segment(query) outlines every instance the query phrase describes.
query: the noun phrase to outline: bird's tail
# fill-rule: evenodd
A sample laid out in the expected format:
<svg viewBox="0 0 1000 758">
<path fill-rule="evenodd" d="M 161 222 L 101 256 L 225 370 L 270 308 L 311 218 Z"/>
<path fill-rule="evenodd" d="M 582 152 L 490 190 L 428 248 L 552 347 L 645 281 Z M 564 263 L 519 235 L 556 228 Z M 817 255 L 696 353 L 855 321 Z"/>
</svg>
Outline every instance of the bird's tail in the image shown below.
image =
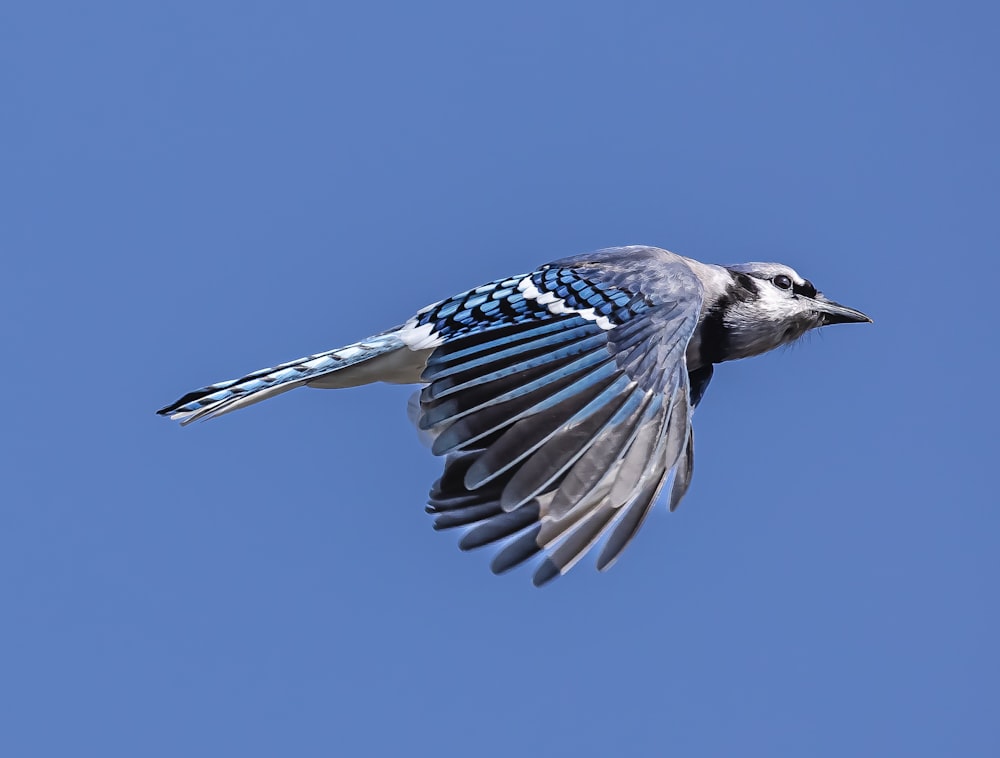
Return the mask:
<svg viewBox="0 0 1000 758">
<path fill-rule="evenodd" d="M 309 356 L 273 367 L 260 369 L 238 379 L 219 382 L 191 392 L 156 412 L 185 425 L 199 419 L 213 418 L 301 386 L 328 388 L 350 387 L 377 381 L 408 383 L 418 381 L 429 351 L 413 351 L 394 332 L 390 331 L 347 346 Z"/>
</svg>

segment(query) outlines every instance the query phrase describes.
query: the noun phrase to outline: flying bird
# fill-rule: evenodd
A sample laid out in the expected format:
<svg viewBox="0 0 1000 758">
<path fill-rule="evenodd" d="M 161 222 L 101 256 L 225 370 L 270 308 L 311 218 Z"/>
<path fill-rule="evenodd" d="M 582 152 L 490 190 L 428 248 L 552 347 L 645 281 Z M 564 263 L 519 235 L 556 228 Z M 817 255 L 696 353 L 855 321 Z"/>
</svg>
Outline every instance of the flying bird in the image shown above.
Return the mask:
<svg viewBox="0 0 1000 758">
<path fill-rule="evenodd" d="M 633 538 L 669 479 L 669 510 L 676 509 L 690 485 L 693 469 L 692 415 L 711 379 L 715 364 L 757 355 L 794 341 L 811 329 L 832 324 L 872 322 L 865 314 L 829 300 L 792 268 L 775 262 L 713 266 L 654 247 L 628 245 L 557 260 L 528 273 L 500 279 L 423 308 L 403 325 L 358 342 L 197 389 L 157 412 L 184 424 L 221 415 L 298 387 L 345 388 L 378 381 L 421 385 L 409 404 L 411 417 L 444 463 L 443 473 L 430 491 L 427 511 L 435 516 L 434 528 L 468 527 L 459 543 L 462 550 L 503 543 L 491 562 L 494 573 L 502 573 L 541 553 L 533 581 L 539 586 L 565 573 L 604 537 L 596 567 L 609 568 Z"/>
</svg>

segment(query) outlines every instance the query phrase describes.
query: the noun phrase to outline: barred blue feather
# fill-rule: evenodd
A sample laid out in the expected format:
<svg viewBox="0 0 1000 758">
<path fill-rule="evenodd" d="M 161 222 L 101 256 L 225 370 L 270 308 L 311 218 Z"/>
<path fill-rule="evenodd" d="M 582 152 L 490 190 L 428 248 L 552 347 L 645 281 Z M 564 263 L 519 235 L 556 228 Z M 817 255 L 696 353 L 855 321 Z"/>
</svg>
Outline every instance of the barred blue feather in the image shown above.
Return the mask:
<svg viewBox="0 0 1000 758">
<path fill-rule="evenodd" d="M 596 316 L 609 318 L 614 325 L 618 325 L 634 315 L 640 303 L 632 301 L 636 298 L 625 290 L 588 281 L 571 269 L 545 266 L 532 273 L 495 281 L 424 308 L 415 317 L 415 326 L 431 326 L 434 334 L 446 341 L 467 335 L 540 320 L 551 321 L 554 314 L 536 299 L 528 299 L 521 288 L 529 280 L 541 295 L 550 294 L 564 303 L 566 308 L 577 313 L 592 309 Z"/>
</svg>

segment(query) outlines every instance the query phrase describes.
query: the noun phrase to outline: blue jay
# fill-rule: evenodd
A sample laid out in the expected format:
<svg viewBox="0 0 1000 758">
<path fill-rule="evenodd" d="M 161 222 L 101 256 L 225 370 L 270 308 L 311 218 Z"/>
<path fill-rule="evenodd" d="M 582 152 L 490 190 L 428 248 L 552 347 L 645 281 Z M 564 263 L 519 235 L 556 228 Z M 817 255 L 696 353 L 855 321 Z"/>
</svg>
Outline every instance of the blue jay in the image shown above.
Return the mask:
<svg viewBox="0 0 1000 758">
<path fill-rule="evenodd" d="M 403 325 L 365 340 L 195 390 L 157 412 L 185 423 L 218 416 L 298 387 L 343 388 L 379 381 L 421 385 L 410 404 L 411 417 L 444 463 L 443 474 L 431 488 L 428 507 L 437 529 L 468 527 L 459 544 L 465 550 L 502 542 L 491 566 L 499 574 L 543 552 L 533 577 L 539 586 L 566 572 L 603 537 L 597 565 L 602 571 L 612 565 L 634 536 L 672 473 L 668 507 L 674 511 L 687 491 L 693 473 L 692 413 L 706 391 L 716 363 L 757 355 L 792 342 L 811 329 L 831 324 L 871 322 L 865 314 L 830 301 L 793 269 L 775 262 L 712 266 L 655 247 L 629 245 L 554 261 L 531 272 L 495 281 L 425 307 Z"/>
</svg>

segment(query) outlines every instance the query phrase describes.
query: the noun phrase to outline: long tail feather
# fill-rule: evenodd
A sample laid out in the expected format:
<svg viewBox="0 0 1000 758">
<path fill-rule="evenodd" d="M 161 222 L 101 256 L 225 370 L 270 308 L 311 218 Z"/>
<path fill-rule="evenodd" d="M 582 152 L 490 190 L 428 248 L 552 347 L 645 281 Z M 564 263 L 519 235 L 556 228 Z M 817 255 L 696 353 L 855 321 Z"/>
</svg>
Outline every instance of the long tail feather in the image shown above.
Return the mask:
<svg viewBox="0 0 1000 758">
<path fill-rule="evenodd" d="M 253 372 L 240 378 L 216 383 L 191 392 L 156 412 L 185 425 L 199 419 L 213 418 L 301 386 L 325 388 L 349 387 L 376 381 L 403 382 L 417 381 L 429 351 L 412 351 L 395 333 L 389 332 L 363 341 Z"/>
</svg>

